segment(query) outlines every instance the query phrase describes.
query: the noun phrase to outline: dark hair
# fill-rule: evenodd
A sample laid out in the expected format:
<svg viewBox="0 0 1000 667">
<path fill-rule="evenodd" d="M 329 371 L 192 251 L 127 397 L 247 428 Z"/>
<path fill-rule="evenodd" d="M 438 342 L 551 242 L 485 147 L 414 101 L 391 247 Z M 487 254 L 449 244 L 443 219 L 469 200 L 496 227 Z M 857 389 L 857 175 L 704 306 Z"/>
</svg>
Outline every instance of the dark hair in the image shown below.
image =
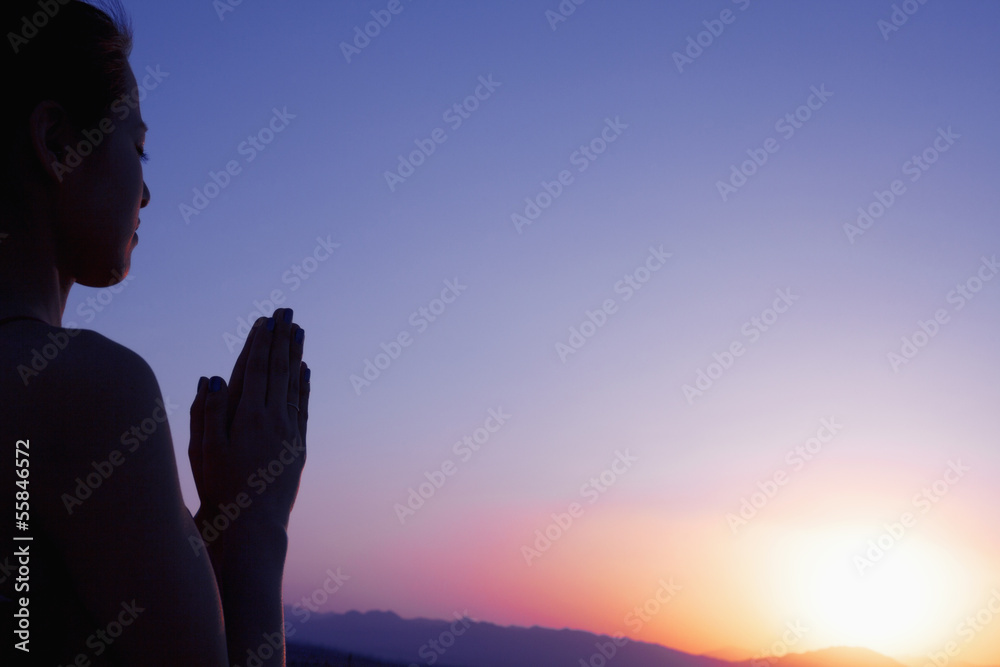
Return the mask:
<svg viewBox="0 0 1000 667">
<path fill-rule="evenodd" d="M 3 176 L 3 199 L 8 201 L 10 179 L 21 170 L 11 163 L 12 153 L 19 140 L 27 134 L 27 121 L 37 104 L 45 100 L 53 100 L 65 108 L 79 131 L 90 129 L 107 116 L 116 100 L 129 93 L 127 75 L 133 37 L 131 22 L 119 0 L 97 0 L 92 4 L 78 0 L 1 0 L 0 26 L 4 43 L 0 47 L 0 87 L 4 92 L 4 100 L 0 107 L 0 154 Z"/>
</svg>

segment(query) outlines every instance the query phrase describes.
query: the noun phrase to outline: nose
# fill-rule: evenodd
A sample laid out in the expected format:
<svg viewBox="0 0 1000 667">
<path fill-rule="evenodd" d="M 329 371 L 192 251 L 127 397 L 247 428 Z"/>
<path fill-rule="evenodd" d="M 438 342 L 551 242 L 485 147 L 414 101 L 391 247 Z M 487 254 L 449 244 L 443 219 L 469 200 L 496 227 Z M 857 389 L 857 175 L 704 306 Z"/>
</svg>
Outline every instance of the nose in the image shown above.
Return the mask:
<svg viewBox="0 0 1000 667">
<path fill-rule="evenodd" d="M 147 185 L 146 185 L 144 181 L 143 186 L 143 193 L 142 200 L 140 206 L 142 208 L 146 207 L 150 201 L 151 195 Z"/>
</svg>

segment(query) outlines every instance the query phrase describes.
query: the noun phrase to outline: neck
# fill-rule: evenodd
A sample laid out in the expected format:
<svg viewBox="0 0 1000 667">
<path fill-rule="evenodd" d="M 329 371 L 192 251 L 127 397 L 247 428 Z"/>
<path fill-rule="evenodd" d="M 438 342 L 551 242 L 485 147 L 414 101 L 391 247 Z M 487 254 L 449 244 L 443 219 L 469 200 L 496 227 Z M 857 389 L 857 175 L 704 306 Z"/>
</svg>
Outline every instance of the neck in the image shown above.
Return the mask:
<svg viewBox="0 0 1000 667">
<path fill-rule="evenodd" d="M 13 229 L 0 235 L 0 319 L 19 316 L 36 318 L 56 327 L 62 327 L 62 318 L 69 292 L 74 282 L 72 278 L 61 273 L 58 267 L 57 251 L 47 225 L 42 224 L 28 232 L 30 225 L 3 225 L 3 229 Z"/>
</svg>

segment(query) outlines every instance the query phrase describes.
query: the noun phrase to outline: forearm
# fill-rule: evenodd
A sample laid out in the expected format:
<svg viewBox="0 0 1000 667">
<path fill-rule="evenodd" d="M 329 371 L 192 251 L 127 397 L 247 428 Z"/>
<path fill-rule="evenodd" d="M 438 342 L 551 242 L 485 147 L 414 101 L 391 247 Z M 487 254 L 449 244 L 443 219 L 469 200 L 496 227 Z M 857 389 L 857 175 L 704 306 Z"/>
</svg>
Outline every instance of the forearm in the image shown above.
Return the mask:
<svg viewBox="0 0 1000 667">
<path fill-rule="evenodd" d="M 212 517 L 207 515 L 203 505 L 192 518 L 204 545 L 206 553 L 209 557 L 215 576 L 217 584 L 221 573 L 221 565 L 223 561 L 222 550 L 222 539 L 211 534 L 206 535 L 207 531 L 204 528 L 203 522 L 208 522 L 210 527 Z"/>
<path fill-rule="evenodd" d="M 284 667 L 284 643 L 283 612 L 281 594 L 283 570 L 287 548 L 287 534 L 283 526 L 275 524 L 243 524 L 238 520 L 220 535 L 219 542 L 212 556 L 224 614 L 230 664 L 260 664 L 266 667 Z M 252 656 L 260 661 L 248 660 Z"/>
</svg>

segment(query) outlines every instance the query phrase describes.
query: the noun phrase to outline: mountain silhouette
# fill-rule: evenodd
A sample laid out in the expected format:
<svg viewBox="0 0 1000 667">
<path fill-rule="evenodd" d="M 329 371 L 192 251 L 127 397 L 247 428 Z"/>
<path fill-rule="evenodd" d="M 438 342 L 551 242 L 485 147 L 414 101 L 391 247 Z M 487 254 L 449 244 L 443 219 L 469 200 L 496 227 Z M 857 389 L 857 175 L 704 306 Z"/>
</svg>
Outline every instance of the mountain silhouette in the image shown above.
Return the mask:
<svg viewBox="0 0 1000 667">
<path fill-rule="evenodd" d="M 419 619 L 405 620 L 394 613 L 381 611 L 314 614 L 305 622 L 297 623 L 294 614 L 286 608 L 286 616 L 293 628 L 288 637 L 289 643 L 328 647 L 343 653 L 348 652 L 390 662 L 425 665 L 464 667 L 580 667 L 580 661 L 589 662 L 594 655 L 604 655 L 608 663 L 631 667 L 734 667 L 732 662 L 687 654 L 655 644 L 629 641 L 622 647 L 615 646 L 613 638 L 575 630 L 556 630 L 538 627 L 506 627 L 484 622 L 455 618 L 450 621 Z M 460 635 L 452 634 L 453 629 L 461 631 Z"/>
<path fill-rule="evenodd" d="M 305 621 L 298 620 L 291 609 L 286 608 L 286 619 L 293 625 L 288 635 L 289 667 L 328 665 L 332 667 L 407 667 L 412 664 L 440 667 L 580 667 L 587 664 L 604 664 L 625 667 L 836 667 L 907 667 L 902 663 L 862 648 L 835 648 L 765 660 L 727 660 L 717 657 L 691 655 L 656 644 L 629 640 L 619 647 L 611 637 L 577 630 L 506 626 L 456 616 L 452 620 L 404 619 L 392 612 L 381 611 L 313 614 Z M 729 657 L 731 651 L 719 651 Z"/>
<path fill-rule="evenodd" d="M 903 663 L 893 660 L 868 649 L 856 648 L 831 648 L 815 652 L 786 656 L 776 661 L 771 667 L 906 667 Z"/>
<path fill-rule="evenodd" d="M 390 663 L 366 657 L 317 646 L 287 642 L 286 647 L 286 667 L 407 667 L 407 663 Z"/>
</svg>

